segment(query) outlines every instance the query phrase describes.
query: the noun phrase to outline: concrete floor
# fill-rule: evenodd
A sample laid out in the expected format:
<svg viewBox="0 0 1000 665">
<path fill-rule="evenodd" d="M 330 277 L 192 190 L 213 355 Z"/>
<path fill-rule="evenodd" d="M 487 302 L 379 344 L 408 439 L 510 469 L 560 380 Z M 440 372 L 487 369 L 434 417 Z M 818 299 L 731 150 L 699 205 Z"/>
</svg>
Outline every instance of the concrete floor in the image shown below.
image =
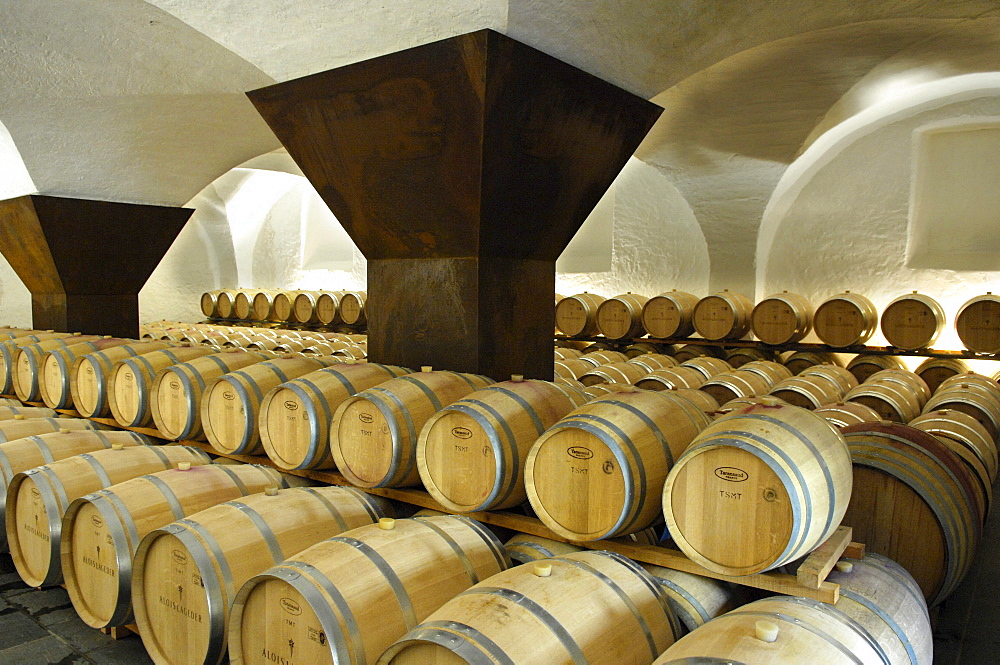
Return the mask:
<svg viewBox="0 0 1000 665">
<path fill-rule="evenodd" d="M 117 641 L 84 624 L 77 616 L 63 588 L 35 590 L 26 586 L 19 578 L 8 554 L 0 554 L 0 665 L 142 665 L 153 662 L 145 652 L 141 640 L 133 635 Z M 941 605 L 937 614 L 934 645 L 934 665 L 988 665 L 1000 662 L 1000 617 L 996 602 L 1000 595 L 1000 515 L 1000 511 L 994 510 L 987 522 L 984 539 L 980 546 L 972 571 L 955 593 Z"/>
</svg>

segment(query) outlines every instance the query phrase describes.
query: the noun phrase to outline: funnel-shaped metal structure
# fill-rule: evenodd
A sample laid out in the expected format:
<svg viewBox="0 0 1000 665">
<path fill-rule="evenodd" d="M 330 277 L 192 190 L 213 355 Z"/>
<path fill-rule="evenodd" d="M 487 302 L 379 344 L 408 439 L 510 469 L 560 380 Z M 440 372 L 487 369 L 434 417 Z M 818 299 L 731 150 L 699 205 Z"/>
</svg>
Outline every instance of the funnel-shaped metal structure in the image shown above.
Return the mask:
<svg viewBox="0 0 1000 665">
<path fill-rule="evenodd" d="M 480 373 L 502 379 L 514 373 L 551 380 L 555 261 L 661 113 L 663 109 L 563 62 L 495 32 L 486 29 L 250 92 L 250 99 L 368 259 L 369 358 L 373 361 Z"/>
<path fill-rule="evenodd" d="M 193 212 L 191 209 L 35 195 L 0 201 L 0 250 L 32 294 L 33 324 L 35 328 L 129 337 L 138 337 L 138 293 Z"/>
</svg>

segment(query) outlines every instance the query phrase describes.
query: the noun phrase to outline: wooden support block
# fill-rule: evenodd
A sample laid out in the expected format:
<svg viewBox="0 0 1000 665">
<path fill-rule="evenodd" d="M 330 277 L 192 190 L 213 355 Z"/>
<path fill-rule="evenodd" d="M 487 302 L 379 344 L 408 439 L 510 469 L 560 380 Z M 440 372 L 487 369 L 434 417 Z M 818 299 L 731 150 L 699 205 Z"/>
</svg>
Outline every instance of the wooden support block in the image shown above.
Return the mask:
<svg viewBox="0 0 1000 665">
<path fill-rule="evenodd" d="M 852 531 L 851 527 L 839 526 L 827 540 L 806 557 L 799 567 L 796 575 L 799 585 L 811 588 L 818 588 L 851 543 Z"/>
<path fill-rule="evenodd" d="M 120 640 L 133 635 L 139 636 L 139 630 L 137 624 L 127 624 L 129 625 L 114 627 L 110 627 L 99 629 L 101 633 L 109 636 L 114 640 Z"/>
</svg>

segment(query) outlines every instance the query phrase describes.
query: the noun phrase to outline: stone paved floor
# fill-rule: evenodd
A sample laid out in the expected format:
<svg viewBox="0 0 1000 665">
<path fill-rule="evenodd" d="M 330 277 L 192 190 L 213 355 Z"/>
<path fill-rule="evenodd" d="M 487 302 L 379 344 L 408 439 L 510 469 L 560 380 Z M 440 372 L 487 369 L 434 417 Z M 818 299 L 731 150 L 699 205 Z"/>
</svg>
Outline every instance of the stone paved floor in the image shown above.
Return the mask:
<svg viewBox="0 0 1000 665">
<path fill-rule="evenodd" d="M 116 641 L 83 623 L 77 616 L 63 588 L 35 590 L 26 586 L 17 575 L 8 554 L 0 554 L 0 665 L 141 665 L 152 663 L 138 637 L 133 635 Z M 934 637 L 935 665 L 991 665 L 1000 662 L 1000 612 L 997 608 L 1000 589 L 1000 510 L 994 510 L 987 521 L 984 538 L 978 551 L 972 571 L 955 593 L 939 607 Z"/>
</svg>

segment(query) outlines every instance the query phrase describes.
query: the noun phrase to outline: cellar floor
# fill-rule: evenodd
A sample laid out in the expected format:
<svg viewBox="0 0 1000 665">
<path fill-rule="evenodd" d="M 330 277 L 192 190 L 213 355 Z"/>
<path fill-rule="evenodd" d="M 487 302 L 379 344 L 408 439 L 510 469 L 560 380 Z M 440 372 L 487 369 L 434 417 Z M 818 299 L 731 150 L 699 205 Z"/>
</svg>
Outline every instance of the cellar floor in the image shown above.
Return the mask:
<svg viewBox="0 0 1000 665">
<path fill-rule="evenodd" d="M 84 624 L 77 616 L 63 588 L 33 590 L 20 581 L 8 554 L 0 554 L 0 665 L 140 665 L 153 662 L 147 655 L 139 638 L 133 635 L 117 641 Z M 987 521 L 984 539 L 980 546 L 971 572 L 953 595 L 939 607 L 934 636 L 935 665 L 980 665 L 997 662 L 997 655 L 1000 651 L 1000 613 L 997 609 L 997 599 L 1000 595 L 1000 510 L 994 510 Z"/>
</svg>

